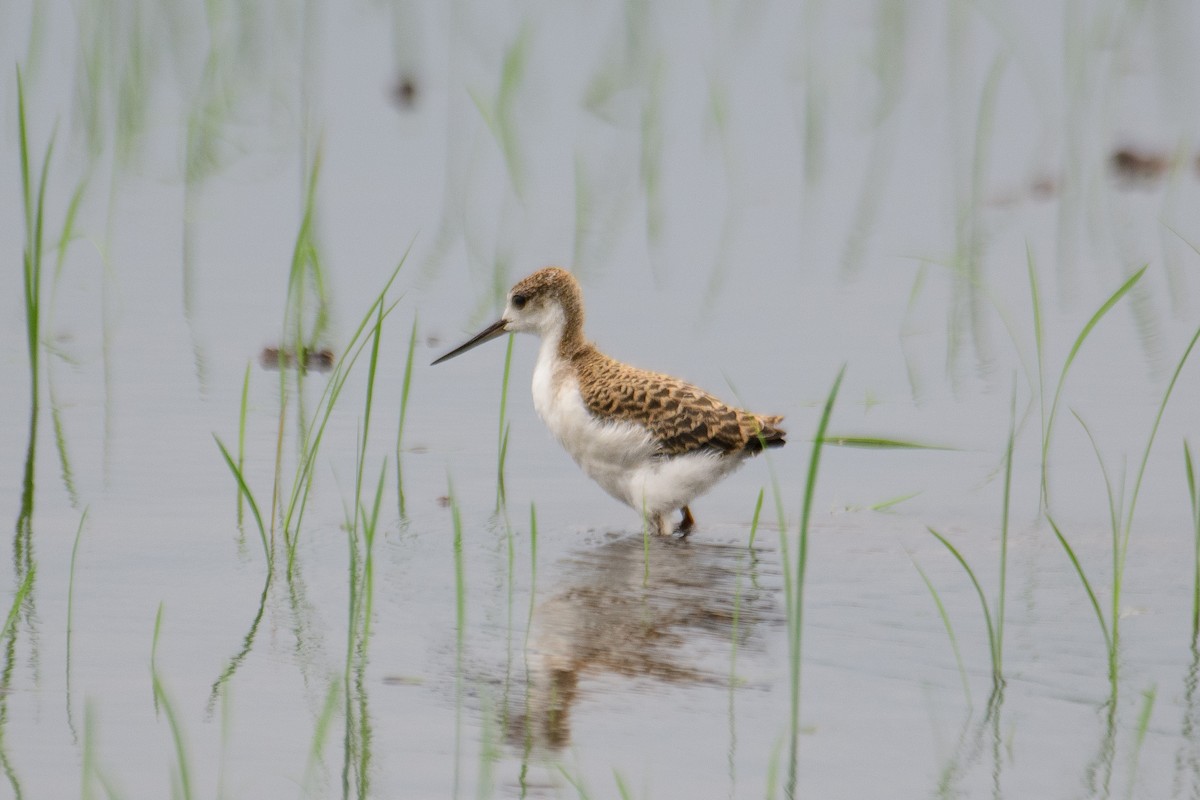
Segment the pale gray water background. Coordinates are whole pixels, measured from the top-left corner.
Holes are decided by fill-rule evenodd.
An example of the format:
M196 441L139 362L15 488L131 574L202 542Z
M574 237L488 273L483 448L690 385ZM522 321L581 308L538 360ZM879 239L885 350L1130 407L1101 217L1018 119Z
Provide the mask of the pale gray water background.
M1141 487L1126 576L1119 694L1111 714L1103 641L1083 588L1039 510L1040 428L1027 258L1037 266L1045 314L1046 404L1075 335L1105 298L1144 263L1146 277L1098 326L1079 354L1063 396L1050 459L1051 508L1108 608L1111 546L1103 476L1073 408L1094 432L1111 476L1131 487L1160 398L1198 322L1200 60L1200 10L1189 4L847 4L336 4L225 6L79 2L0 7L0 64L23 64L34 167L59 124L48 189L43 365L32 527L37 580L4 650L0 797L103 796L164 797L180 793L169 719L154 703L150 659L156 612L162 608L156 670L179 717L194 796L619 797L618 776L633 797L779 797L787 774L788 653L779 546L767 463L756 460L693 505L700 527L687 542L641 542L638 518L588 482L542 428L527 397L535 342L516 340L508 406L507 515L493 515L503 342L431 370L428 361L495 317L503 289L544 263L573 266L587 293L590 335L612 356L681 376L759 411L787 414L791 445L771 454L794 542L813 430L837 369L849 365L830 430L948 446L954 450L825 449L816 496L806 594L798 794L807 797L1200 797L1200 703L1190 631L1194 547L1181 441L1199 445L1197 364L1188 362L1173 393ZM266 578L257 532L236 526L236 486L211 437L235 443L242 375L251 366L245 473L262 503L270 499L280 407L278 375L257 365L260 349L279 343L307 164L319 141L323 159L316 204L337 354L409 245L384 332L366 470L389 459L365 678L353 695L367 710L367 784L343 777L349 742L343 694L326 727L318 721L331 684L345 689L348 576L344 504L350 502L367 363L357 365L329 425L300 539L297 582L274 581L252 643L214 703L212 687L243 649ZM14 74L2 73L0 336L0 519L18 519L29 430L29 388L20 274L22 231ZM990 664L982 614L970 581L925 526L950 535L996 602L1004 446L1014 381L1020 426L1015 444L1004 659L1007 687L989 716ZM403 460L408 519L398 515L393 452L405 350L414 317L419 331ZM185 188L186 120L212 96L216 164ZM462 669L457 669L450 480L463 518L466 620ZM1108 158L1120 146L1160 154L1176 168L1132 186L1113 179ZM125 74L143 74L146 110L135 138L117 137L112 104ZM51 274L70 194L90 175L59 281ZM950 640L913 560L937 586L970 678L965 692ZM75 574L70 658L66 622L70 547L87 508ZM977 291L959 274L971 225L977 233ZM768 494L753 555L745 546L759 488ZM415 105L400 109L391 94L400 75L416 81ZM288 399L285 484L296 452L293 390ZM83 97L100 101L98 136L85 134ZM530 571L529 505L538 512L537 581ZM307 377L304 406L311 414L327 377ZM4 562L4 609L16 590L14 562ZM203 95L206 62L222 76L221 91ZM916 492L884 514L871 506Z

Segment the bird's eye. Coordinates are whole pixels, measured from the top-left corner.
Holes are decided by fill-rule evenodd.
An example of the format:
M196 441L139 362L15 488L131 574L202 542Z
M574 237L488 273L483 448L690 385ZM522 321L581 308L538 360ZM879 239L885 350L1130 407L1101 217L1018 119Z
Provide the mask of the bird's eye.
M521 294L514 294L511 300L513 307L519 310L525 306L527 299L525 295Z

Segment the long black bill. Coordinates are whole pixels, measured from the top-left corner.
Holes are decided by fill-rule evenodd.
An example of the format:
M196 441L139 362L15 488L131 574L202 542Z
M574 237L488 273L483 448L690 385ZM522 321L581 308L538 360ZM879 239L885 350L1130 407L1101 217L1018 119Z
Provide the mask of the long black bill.
M480 332L463 344L433 361L430 365L436 365L459 355L477 346L505 334L506 320L500 319Z

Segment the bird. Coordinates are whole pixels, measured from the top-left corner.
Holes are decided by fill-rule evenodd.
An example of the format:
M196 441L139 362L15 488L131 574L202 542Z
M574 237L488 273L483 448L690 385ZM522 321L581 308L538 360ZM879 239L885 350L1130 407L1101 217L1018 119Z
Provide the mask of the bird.
M639 512L658 536L673 534L672 513L680 511L679 532L686 537L696 524L689 505L754 454L786 444L781 416L757 414L725 404L710 394L678 378L633 367L607 356L583 336L585 313L581 287L569 270L547 266L520 280L510 289L502 316L467 341L431 362L435 366L509 332L534 333L541 341L532 377L532 393L535 412L582 470L613 497Z

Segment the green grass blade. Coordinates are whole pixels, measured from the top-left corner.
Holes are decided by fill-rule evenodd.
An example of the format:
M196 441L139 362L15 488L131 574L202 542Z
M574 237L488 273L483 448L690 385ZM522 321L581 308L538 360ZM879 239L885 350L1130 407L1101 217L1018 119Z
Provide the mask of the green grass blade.
M45 218L44 209L49 168L55 145L56 132L51 137L44 156L38 185L36 211L34 222L34 237L33 241L37 278L37 294L40 310L41 284L41 274L44 234L44 222Z
M223 457L236 480L240 495L245 497L250 507L259 531L267 563L269 570L273 562L273 558L266 531L258 505L249 487L246 482L242 471L234 461L227 449L214 433L213 437Z
M794 796L798 778L799 721L800 704L801 636L803 627L804 591L811 514L822 448L824 444L827 429L846 369L844 364L839 371L827 396L810 455L798 536L796 567L789 623L790 665L790 740L789 769L787 789L788 796ZM785 562L785 571L789 568Z
M924 492L918 490L878 502L868 507L870 511L888 511L893 507L918 496Z
M361 657L365 660L367 645L370 635L370 626L373 614L374 569L373 550L377 530L385 483L387 463L385 459L381 467L373 502L364 530L365 549L364 566L364 596L362 604L362 632Z
M281 528L284 540L290 551L292 538L284 508L283 475L283 453L288 412L289 398L286 386L286 375L281 367L279 379L279 404L274 445L275 445L269 535L273 547L276 531ZM303 454L303 442L300 450Z
M751 522L749 539L747 547L749 550L753 550L761 512L764 499L765 489L760 488L756 501L754 510Z
M854 448L879 449L905 449L951 451L955 451L959 448L949 446L877 437L831 434L824 441L825 445Z
M75 223L88 183L88 178L86 177L80 181L72 195L64 220L63 226L56 245L57 255L54 275L55 285L60 280L69 244L75 237Z
M1046 423L1042 446L1042 487L1043 505L1048 504L1048 488L1047 471L1048 457L1054 422L1064 386L1070 369L1079 351L1092 331L1103 318L1134 286L1144 275L1148 267L1147 264L1132 275L1110 296L1090 318L1074 341L1060 374Z
M239 410L237 470L239 474L244 472L245 437L249 385L251 370L251 366L248 362L244 375ZM243 495L239 491L237 502L237 522L240 527L243 521Z
M369 340L363 336L373 319L387 319L398 301L388 305L379 316L378 309L385 304L386 295L407 259L411 248L411 244L368 309L350 338L345 351L351 355L340 360L324 390L315 412L306 425L302 439L305 444L296 468L296 473L284 512L283 523L285 534L292 532L288 542L288 571L293 568L299 532L318 453L323 435L344 384Z
M1072 413L1087 435L1097 459L1106 488L1110 516L1112 565L1111 572L1112 587L1111 598L1111 621L1109 650L1110 654L1110 676L1113 692L1117 689L1116 676L1117 661L1116 656L1120 639L1119 635L1121 590L1123 581L1123 561L1121 555L1121 538L1120 519L1121 513L1114 487L1096 440L1089 427L1078 413L1072 409Z
M780 563L785 567L781 570L784 581L784 593L785 607L789 612L793 605L794 589L792 571L790 567L791 562L787 522L782 497L782 493L770 452L765 452L764 457L766 457L775 510L779 539Z
M30 185L29 152L25 101L24 96L23 80L21 68L17 64L16 71L19 153L23 207L25 211L26 233L27 244L32 242L33 236L32 197Z
M304 204L301 221L293 248L285 312L285 337L297 361L299 375L304 371L303 360L307 352L316 350L328 324L328 296L316 235L316 198L323 157L323 148L319 144L316 149L306 183ZM305 331L306 281L310 281L317 298L310 329Z
M258 630L264 616L267 602L272 582L272 572L267 572L265 576L263 586L254 616L237 652L227 660L225 667L210 688L210 692L207 707L210 714L213 710L224 686L232 679L250 653L256 638Z
M190 770L186 745L183 733L183 727L173 702L167 694L157 674L154 678L154 689L159 706L167 718L177 762L176 766L178 785L181 795L186 800L190 800L194 796L190 774Z
M1007 439L1005 458L1005 469L1001 529L1001 549L999 565L999 581L997 605L998 606L995 651L997 664L997 675L1000 671L999 667L1002 662L1006 599L1007 557L1013 457L1016 425L1016 377L1014 373L1010 407L1010 426Z
M69 565L67 597L65 645L65 694L68 724L74 735L73 712L71 703L72 671L71 666L72 660L74 589L75 570L79 547L88 512L86 507L81 516L72 548Z
M506 493L504 475L504 467L506 460L510 430L510 426L506 425L500 443L498 456L497 483L497 499L496 512L498 513L504 508L506 499Z
M536 507L532 501L530 507L530 600L528 614L526 622L526 644L532 625L532 619L534 614L536 597L537 557L537 543L538 537Z
M0 630L0 640L6 639L13 633L16 621L23 603L32 590L36 573L36 569L29 569L14 595L13 601L3 626Z
M504 505L505 495L504 467L508 441L507 404L511 371L511 364L515 334L509 334L507 344L502 381L498 430L497 494L496 499L496 511L499 512Z
M1032 249L1026 241L1027 269L1030 290L1033 319L1037 373L1037 391L1040 419L1039 431L1042 437L1043 449L1045 448L1046 426L1044 353L1044 332L1040 292ZM1043 473L1041 484L1041 504L1045 507L1046 499L1045 495L1046 481Z
M1152 687L1143 692L1143 703L1135 729L1136 735L1133 758L1135 763L1146 736L1156 697L1156 687ZM1134 776L1130 775L1130 781L1132 786Z
M401 395L396 445L397 482L399 513L401 518L406 518L406 503L403 485L402 443L409 399L418 323L418 318L414 316L406 357Z
M1176 383L1192 351L1200 338L1200 328L1198 328L1182 355L1168 384L1153 423L1132 490L1126 513L1126 518L1120 551L1122 569L1124 564L1138 496L1146 468L1157 432Z
M1105 641L1105 646L1111 657L1112 653L1112 640L1109 629L1099 602L1090 582L1087 577L1073 549L1051 516L1047 513L1047 519L1056 537L1069 558L1083 586L1095 613Z
M48 385L52 425L56 452L59 458L60 472L60 477L69 497L69 501L72 507L78 507L79 501L78 491L75 484L74 471L68 447L67 436L63 415L63 408L57 398L52 371L49 371Z
M25 245L23 255L23 294L30 373L30 397L35 416L39 405L39 356L42 308L42 248L44 221L44 205L49 168L56 136L52 135L43 160L36 195L32 192L27 120L22 72L18 64L16 70L18 117L19 152L22 197L25 220Z
M341 392L359 358L372 339L360 338L363 331L361 326L349 343L350 355L340 360L320 399L317 409L305 430L303 439L306 443L299 461L284 519L284 528L299 527L315 467L316 459L325 430ZM376 314L377 302L369 310L363 324ZM393 303L382 313L385 319L395 307ZM290 546L293 552L297 542L293 536ZM292 555L288 556L291 564Z
M615 768L613 768L613 774L620 798L623 800L632 800L632 794L625 780L619 771Z
M1200 517L1200 508L1197 507L1197 498L1194 462L1187 439L1183 441L1186 475L1189 494L1192 503L1193 517Z
M315 724L301 787L305 797L317 797L322 795L315 784L317 779L318 767L322 762L324 749L333 720L340 703L340 688L339 681L335 679L330 681L323 705Z
M764 797L768 800L774 800L776 796L776 789L778 782L780 757L784 741L782 736L776 740L775 745L772 749L768 762L767 769L766 785Z
M574 777L560 764L555 765L559 772L575 790L580 800L590 800L590 796L584 783L582 776Z
M372 409L376 373L383 321L383 304L376 304L377 313L376 322L372 329L370 358L368 364L362 433L362 442L356 467L355 484L355 517L352 527L357 533L360 519L366 522L359 513L362 503L363 472L364 472Z
M787 525L780 487L775 467L762 432L758 430L757 437L766 462L770 479L780 538L781 563L790 565L789 548L786 535ZM750 539L747 547L752 549L761 509L764 491L760 490L760 494L752 522ZM785 581L785 601L789 609L792 605L791 571L784 569L783 574ZM741 395L733 383L726 374L725 380L735 397L741 402Z
M516 39L505 55L503 63L496 104L496 118L501 137L501 143L514 192L518 198L524 198L524 176L523 163L519 145L520 139L516 126L518 118L516 107L517 92L524 78L531 36L528 26L523 26Z
M1112 532L1114 551L1114 558L1117 552L1119 541L1119 525L1120 513L1113 483L1103 460L1098 443L1089 427L1083 419L1073 408L1069 410L1083 429L1088 438L1101 470L1102 477L1105 483L1110 515L1110 525Z
M945 606L931 580L910 552L909 557L935 602L939 615L947 632L963 686L964 692L968 706L972 705L968 675L961 654L956 635Z
M160 678L156 662L156 656L163 615L163 607L160 602L156 616L151 649L151 673L153 694L156 708L166 715L175 751L177 762L176 766L180 792L184 800L191 800L193 793L189 764L182 725L173 703L167 694Z
M1191 506L1194 541L1193 601L1192 618L1192 641L1195 642L1200 632L1200 496L1197 492L1194 461L1186 438L1183 444L1186 473L1189 496Z
M518 199L523 198L523 167L519 144L520 140L516 127L517 116L515 102L525 71L530 37L528 28L524 26L505 54L501 69L501 78L494 104L489 102L476 90L468 88L468 94L504 156L505 163L513 190Z
M988 635L989 645L991 650L993 666L993 677L998 682L1002 682L996 650L996 637L989 605L983 590L974 572L961 554L949 541L946 537L931 527L927 526L927 530L940 541L965 570L978 596L985 619Z
M491 105L478 91L468 88L468 94L481 118L498 144L501 142L502 136L497 119L492 110Z
M1135 735L1128 773L1126 797L1131 798L1135 796L1135 788L1137 784L1137 769L1156 699L1157 690L1154 685L1143 692L1143 701L1135 730Z
M386 475L387 462L386 457L381 465L380 476L377 482L376 490L372 506L365 530L367 543L369 548L373 542L374 536L378 528L378 523L383 493L384 480Z

